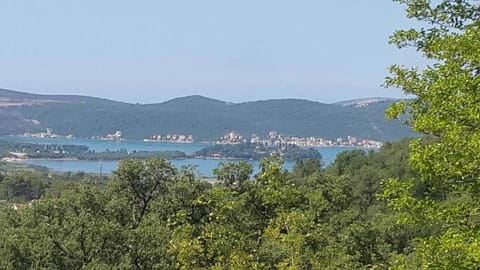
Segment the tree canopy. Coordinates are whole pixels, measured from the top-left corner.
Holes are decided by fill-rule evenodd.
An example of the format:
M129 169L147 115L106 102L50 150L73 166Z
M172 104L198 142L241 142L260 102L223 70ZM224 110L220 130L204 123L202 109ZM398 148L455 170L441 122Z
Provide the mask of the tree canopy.
M401 161L407 159L406 143L389 144L386 152L351 152L351 160L339 157L338 161L345 169L340 172L335 164L323 170L319 159L300 161L292 172L285 171L280 155L262 160L258 173L252 177L252 167L247 162L223 163L215 171L220 182L212 185L195 178L191 168L175 168L168 161L157 159L123 161L111 180L106 183L89 180L68 181L55 187L51 181L45 181L34 201L27 202L24 208L15 210L10 207L0 208L0 268L5 269L249 269L359 269L374 266L385 269L393 255L409 247L416 234L395 223L385 203L364 195L379 193L381 178L388 177L406 178L406 174L395 174L384 164L398 164L403 167L399 172L409 172L408 164ZM0 184L15 188L15 195L24 198L23 194L30 195L31 190L19 185L29 174L6 175ZM392 151L402 155L391 155Z
M479 1L458 0L454 1L396 0L406 6L407 16L421 22L423 26L417 29L399 30L391 37L391 43L400 48L413 47L424 56L429 64L423 69L406 67L395 65L390 68L392 76L386 79L386 86L401 88L406 94L414 95L414 99L395 103L387 112L387 117L404 119L417 132L425 134L423 138L414 140L410 145L410 164L419 174L419 178L426 188L422 198L416 198L411 195L412 182L403 182L393 179L386 181L386 190L384 194L389 200L391 207L404 214L401 221L430 229L430 233L424 237L420 237L413 253L406 256L400 256L396 262L399 269L413 268L432 269L478 269L480 262L480 225L479 221L480 203L480 115L480 5Z

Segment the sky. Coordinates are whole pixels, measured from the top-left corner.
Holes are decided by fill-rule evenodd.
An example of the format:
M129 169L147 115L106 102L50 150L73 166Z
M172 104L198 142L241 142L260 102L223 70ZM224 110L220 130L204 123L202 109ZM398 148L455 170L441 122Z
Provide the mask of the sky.
M182 96L200 95L231 102L238 102L279 98L301 98L327 103L364 97L404 97L399 89L386 89L381 87L390 64L422 65L422 58L413 51L401 51L388 44L388 38L394 30L412 26L412 22L405 18L403 7L389 0L337 0L333 1L315 0L240 0L177 0L173 1L155 0L88 0L76 1L54 0L1 0L0 7L0 88L44 94L75 94L93 96L134 103L155 103Z

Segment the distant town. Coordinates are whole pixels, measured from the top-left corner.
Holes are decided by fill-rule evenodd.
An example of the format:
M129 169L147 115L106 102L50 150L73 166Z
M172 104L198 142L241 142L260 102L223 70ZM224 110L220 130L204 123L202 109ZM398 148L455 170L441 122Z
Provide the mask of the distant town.
M364 139L360 140L353 136L349 136L346 138L327 139L318 137L307 137L289 136L285 136L276 131L270 131L266 137L258 136L260 135L252 134L249 138L245 138L240 134L234 131L233 131L226 134L215 142L217 144L236 144L249 142L253 144L261 144L265 146L274 146L283 147L291 145L302 147L329 147L333 146L354 147L379 148L384 144L382 142Z
M62 138L72 139L76 138L72 135L61 135L53 133L53 131L51 128L47 128L45 132L35 133L26 133L19 135L20 137L35 138Z
M319 137L312 137L286 136L281 134L277 131L270 131L264 136L253 134L247 137L235 131L231 131L214 141L208 143L219 144L234 144L247 143L258 144L266 146L270 146L285 147L291 145L302 147L330 147L334 146L339 147L353 147L376 148L382 147L383 143L379 141L364 139L359 139L354 136L348 136L345 138L328 139ZM156 134L144 139L144 141L170 142L177 143L195 143L193 135L175 134ZM72 135L60 135L53 133L53 129L46 129L46 131L41 133L26 133L20 136L25 137L48 138L62 138L73 139L76 137ZM90 139L111 140L125 140L121 131L115 131L115 132L101 136L90 137Z
M158 134L145 139L143 140L146 141L158 141L167 142L186 143L192 143L194 142L193 135L189 135L165 134L167 135Z
M283 147L293 145L301 147L329 147L334 146L355 147L378 148L384 144L378 141L363 139L360 140L353 136L347 136L347 138L326 139L319 137L309 137L285 136L276 131L269 131L266 136L260 136L256 134L251 134L248 138L235 131L231 131L211 143L218 144L236 144L245 143L260 144L266 146L272 146ZM168 134L164 135L158 134L145 139L143 141L158 141L167 142L190 143L194 143L193 135L186 135Z

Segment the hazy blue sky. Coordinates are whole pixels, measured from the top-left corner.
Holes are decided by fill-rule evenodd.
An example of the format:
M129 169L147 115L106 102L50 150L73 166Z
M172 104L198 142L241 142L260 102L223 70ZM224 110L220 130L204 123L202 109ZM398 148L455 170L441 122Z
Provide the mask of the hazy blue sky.
M421 64L421 58L415 54L399 51L388 44L388 37L394 30L411 24L403 15L403 7L388 0L336 0L332 1L312 0L200 0L176 0L172 1L152 0L131 1L111 0L88 0L76 1L54 0L1 0L0 5L0 88L48 94L76 94L89 95L131 102L149 103L164 101L173 97L197 94L234 102L273 98L295 97L327 102L370 96L402 96L399 90L386 90L380 86L390 64L401 63L412 65Z

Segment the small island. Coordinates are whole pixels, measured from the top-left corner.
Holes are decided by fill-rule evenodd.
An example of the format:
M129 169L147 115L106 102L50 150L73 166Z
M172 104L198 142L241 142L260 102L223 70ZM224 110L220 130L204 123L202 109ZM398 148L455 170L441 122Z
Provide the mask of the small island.
M236 159L247 159L258 160L276 154L278 154L286 160L294 160L316 158L321 158L319 151L313 148L305 148L295 145L273 146L266 146L262 144L257 144L246 142L247 143L229 144L218 144L201 149L203 150L198 151L193 154L195 158L216 158L223 159L227 158Z
M116 151L111 151L107 150L102 152L97 152L84 145L43 144L39 144L19 142L0 141L0 157L6 160L13 159L66 159L89 160L121 160L130 158L145 159L156 157L168 159L180 159L188 157L184 152L178 151L132 151L130 152L125 149L121 149Z

